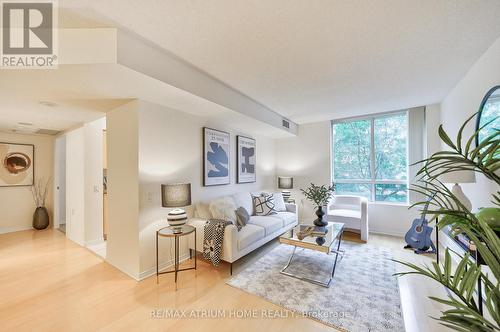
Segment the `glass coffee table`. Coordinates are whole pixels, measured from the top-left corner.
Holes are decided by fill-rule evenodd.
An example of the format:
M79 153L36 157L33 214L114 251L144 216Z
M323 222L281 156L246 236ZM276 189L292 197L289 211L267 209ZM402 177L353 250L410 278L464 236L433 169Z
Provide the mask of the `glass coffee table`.
M294 228L290 232L280 236L279 241L284 244L294 246L293 251L285 267L279 272L285 275L309 282L328 288L333 280L339 254L341 255L340 246L344 229L344 223L329 222L327 226L323 227L318 227L313 225L303 224L299 225ZM293 274L286 271L292 262L294 256L298 247L300 248L322 252L328 255L334 254L333 255L332 271L327 282L323 282L305 277Z

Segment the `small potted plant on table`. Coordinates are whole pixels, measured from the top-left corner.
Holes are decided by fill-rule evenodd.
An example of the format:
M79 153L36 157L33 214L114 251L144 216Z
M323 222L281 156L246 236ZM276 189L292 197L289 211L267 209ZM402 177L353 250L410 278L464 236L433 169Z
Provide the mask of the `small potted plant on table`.
M314 203L317 209L316 210L317 219L313 222L315 226L322 227L327 226L329 222L322 220L325 213L324 210L335 190L335 184L333 183L329 186L323 185L319 186L311 183L309 187L305 190L301 188L301 191L307 199Z

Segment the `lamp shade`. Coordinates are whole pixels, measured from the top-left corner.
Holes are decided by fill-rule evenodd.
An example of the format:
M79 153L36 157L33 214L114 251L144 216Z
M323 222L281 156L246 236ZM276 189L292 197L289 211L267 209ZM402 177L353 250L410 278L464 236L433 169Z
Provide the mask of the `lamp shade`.
M280 176L279 178L278 176L278 188L281 189L293 189L293 177L284 177Z
M185 183L183 184L161 184L162 198L162 207L182 207L191 205L191 183Z
M463 170L459 171L452 171L454 172L445 173L439 176L440 181L444 183L474 183L476 182L475 173L474 171L470 171Z

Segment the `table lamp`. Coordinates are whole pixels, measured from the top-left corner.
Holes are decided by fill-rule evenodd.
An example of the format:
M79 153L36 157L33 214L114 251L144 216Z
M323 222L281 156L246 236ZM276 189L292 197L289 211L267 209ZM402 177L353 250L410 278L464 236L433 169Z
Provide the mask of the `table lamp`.
M168 213L167 219L168 223L173 229L174 233L178 233L182 231L182 225L186 224L187 218L187 214L185 210L180 208L191 205L191 183L185 183L181 184L161 184L162 198L162 207L176 208Z
M475 176L475 171L470 171L462 170L460 171L455 171L443 174L439 176L441 182L450 184L453 183L454 185L451 191L456 198L470 211L472 209L472 205L471 201L467 198L459 184L460 183L476 183Z
M279 176L278 179L278 189L282 189L282 194L285 201L286 202L288 202L290 198L291 194L290 190L288 189L293 189L293 177L287 177Z

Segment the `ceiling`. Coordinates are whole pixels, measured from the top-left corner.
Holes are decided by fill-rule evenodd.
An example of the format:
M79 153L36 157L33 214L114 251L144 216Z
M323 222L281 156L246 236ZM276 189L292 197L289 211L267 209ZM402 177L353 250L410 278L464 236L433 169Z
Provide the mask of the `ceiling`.
M386 111L440 102L474 63L500 35L500 0L349 0L316 0L312 1L282 0L265 1L259 0L180 1L132 0L60 0L60 27L114 26L131 31L167 50L260 103L298 123L303 123L362 114Z
M268 108L298 123L304 123L400 109L440 102L472 65L500 35L500 0L362 0L339 1L330 0L298 1L294 0L252 1L221 0L217 1L91 0L59 0L59 27L64 28L115 27L139 35ZM101 117L108 111L134 98L144 99L161 105L199 115L223 120L236 129L243 125L260 134L278 138L282 133L261 122L117 64L102 65L61 65L58 70L0 70L0 130L20 129L27 132L39 129L64 130Z
M0 131L16 131L22 133L32 133L41 128L58 131L68 129L104 116L105 112L131 101L131 97L144 100L173 109L180 110L205 118L217 119L236 129L251 130L257 134L275 138L288 137L286 133L267 124L248 117L148 76L118 64L92 64L88 65L59 65L58 70L0 70ZM25 125L30 122L33 126Z

